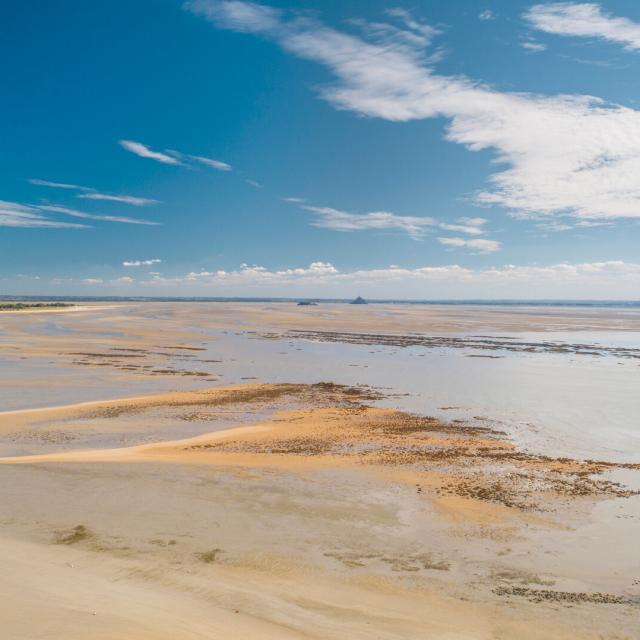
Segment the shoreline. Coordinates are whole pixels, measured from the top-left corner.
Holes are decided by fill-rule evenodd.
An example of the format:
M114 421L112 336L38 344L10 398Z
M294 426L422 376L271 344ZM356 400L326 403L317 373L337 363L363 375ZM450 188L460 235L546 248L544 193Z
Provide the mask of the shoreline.
M164 296L157 297L151 296L73 296L18 295L14 296L0 296L0 301L29 301L33 302L62 301L101 302L170 303L205 303L209 302L230 303L276 303L291 304L303 301L316 302L320 304L353 304L353 298L291 297L274 297L202 296L198 297ZM366 304L381 305L425 305L478 306L514 306L543 307L554 306L572 308L578 307L605 308L629 308L640 307L640 300L634 299L571 299L567 298L547 299L490 298L482 299L465 298L455 299L414 299L366 298Z
M200 612L201 579L218 595L248 579L252 596L217 600L222 620L240 610L248 627L246 638L285 637L283 619L292 638L309 637L304 630L320 625L317 638L336 638L371 633L368 624L380 615L391 625L381 638L410 637L447 628L479 638L592 638L589 621L596 615L600 631L625 629L636 608L633 567L615 564L616 580L587 578L583 566L560 561L555 553L543 562L545 546L570 549L595 506L613 501L638 502L638 495L606 479L607 470L618 467L640 476L640 465L614 465L532 456L519 451L496 431L372 406L379 393L325 383L316 385L252 384L156 394L22 412L13 432L4 430L0 438L12 442L22 437L43 452L0 458L0 515L4 520L2 540L21 539L11 566L27 566L31 555L51 568L45 578L65 585L71 579L93 584L121 614L127 608L108 584L118 574L126 592L137 593L139 571L144 577L145 593L135 619L162 640L181 636L167 621L167 631L156 628L144 605L164 593L191 616L194 627L183 638L194 638L211 613ZM29 612L31 587L25 588L17 568L1 581L9 600ZM201 432L191 437L148 437L150 427L160 424L195 424ZM342 614L319 622L317 609L330 591L343 593ZM63 615L66 630L73 629L77 603L92 601L75 594L54 617ZM285 582L287 594L309 589L293 620L288 618L289 598L280 588ZM113 634L118 624L104 606L91 604ZM110 447L121 432L139 439L129 447ZM231 425L212 431L220 415L231 416ZM358 616L364 601L379 603ZM329 592L307 584L310 575ZM223 622L223 634L234 635L234 627ZM425 602L442 609L439 615L423 607ZM106 430L116 428L110 441L104 442ZM77 437L85 439L82 448L73 447ZM270 604L258 614L256 607L264 601Z
M115 308L115 305L99 305L97 304L92 306L78 306L55 308L31 308L27 307L20 309L4 309L0 307L0 314L35 314L58 313L65 313L87 311L99 309L101 310L105 309Z

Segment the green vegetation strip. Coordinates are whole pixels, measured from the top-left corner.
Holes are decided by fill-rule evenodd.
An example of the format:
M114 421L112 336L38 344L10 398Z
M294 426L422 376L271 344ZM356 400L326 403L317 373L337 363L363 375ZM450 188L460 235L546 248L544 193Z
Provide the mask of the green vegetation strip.
M75 306L74 304L61 302L45 303L32 303L13 302L9 303L0 303L0 311L10 310L36 309L41 308L62 308Z

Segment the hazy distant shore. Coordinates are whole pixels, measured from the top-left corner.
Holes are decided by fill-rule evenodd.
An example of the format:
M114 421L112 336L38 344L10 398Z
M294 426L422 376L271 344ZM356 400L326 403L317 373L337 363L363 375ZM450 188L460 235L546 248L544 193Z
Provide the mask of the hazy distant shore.
M237 302L290 303L301 301L310 301L329 304L351 303L353 299L349 298L295 297L290 298L276 297L239 297L227 296L201 297L163 296L159 297L149 296L49 296L27 295L4 296L0 295L0 300L33 301L46 301L115 302L119 301L126 302ZM640 300L622 300L554 299L434 299L430 300L408 299L367 298L368 302L374 304L413 305L453 305L496 306L569 307L640 308Z

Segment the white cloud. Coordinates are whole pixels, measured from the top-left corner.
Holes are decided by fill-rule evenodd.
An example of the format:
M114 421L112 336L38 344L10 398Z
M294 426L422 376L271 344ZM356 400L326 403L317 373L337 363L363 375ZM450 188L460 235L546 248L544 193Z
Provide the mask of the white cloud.
M640 263L629 263L619 260L597 262L515 266L509 264L484 268L467 268L456 264L434 265L406 268L392 265L388 267L342 271L330 262L316 261L305 267L272 270L262 266L245 264L234 270L199 271L168 277L155 273L145 280L125 276L101 282L99 278L53 278L50 284L71 286L75 283L81 285L124 286L140 295L244 295L298 297L354 297L359 294L371 298L412 299L502 299L537 299L635 299L640 288Z
M41 213L40 209L35 207L12 202L0 201L0 226L9 227L51 228L87 228L87 225L75 223L64 222L48 218Z
M338 270L329 262L316 261L310 264L308 268L294 268L276 272L277 275L282 276L306 276L333 275L338 273Z
M147 146L139 142L126 140L120 140L119 143L122 147L138 156L154 160L161 163L173 165L181 165L182 163L176 158L165 153L154 151Z
M497 16L496 15L493 11L489 9L485 9L479 13L478 18L483 21L488 21L495 20Z
M468 239L457 237L439 237L437 241L446 246L458 248L466 248L471 249L479 253L492 253L500 250L501 247L501 243L497 241L486 239Z
M424 235L425 228L434 226L436 222L432 217L400 216L390 212L380 211L361 214L356 214L327 207L305 205L301 207L317 215L313 226L340 231L357 231L373 229L396 229L404 232L416 240Z
M251 179L245 179L245 182L251 186L255 188L263 188L263 185L256 181Z
M226 162L203 156L187 154L176 150L168 149L163 152L152 151L148 146L141 143L132 141L122 140L118 142L126 149L144 158L149 158L162 163L183 166L188 165L193 162L206 165L220 171L232 171L232 166Z
M35 185L41 186L71 190L91 191L91 189L87 187L82 186L73 184L53 182L39 179L32 178L27 181Z
M206 157L200 156L194 156L190 156L190 158L196 161L214 168L221 171L232 171L232 166L224 162Z
M182 278L186 281L195 281L217 279L228 281L241 279L246 280L253 279L257 281L269 280L273 281L278 280L284 281L294 279L314 278L328 276L333 276L339 273L337 269L330 263L321 261L317 261L312 263L307 267L284 269L286 270L270 271L261 266L255 265L242 264L239 270L235 271L229 271L219 270L211 272L209 271L191 272Z
M231 295L245 294L250 291L263 296L277 295L292 296L303 295L334 296L368 292L372 296L393 298L414 297L425 299L431 297L452 298L467 297L522 298L525 290L527 298L595 298L608 299L633 298L640 287L640 263L626 263L622 261L522 266L506 265L481 269L466 268L458 265L426 266L414 268L389 267L348 271L341 271L331 263L317 261L307 267L272 270L256 265L242 265L239 269L192 272L182 276L153 278L136 284L155 290L198 293L204 295L216 293Z
M640 24L625 17L616 17L604 12L598 3L584 3L558 2L560 3L538 4L533 6L524 14L524 18L536 29L553 34L567 36L600 38L623 45L628 50L640 50Z
M361 19L352 19L350 23L361 29L368 37L379 39L400 46L404 44L410 47L419 47L424 48L428 46L434 38L442 32L425 22L415 19L409 11L399 7L385 9L385 14L394 19L402 25L399 27L389 23L379 22L372 22Z
M166 152L178 160L179 160L181 165L188 165L189 163L194 162L206 165L220 171L232 171L232 166L225 162L204 156L187 154L173 149L167 149Z
M460 218L454 224L448 223L439 223L438 225L440 229L451 231L454 231L471 235L481 235L485 232L482 227L486 224L487 220L483 218Z
M122 261L122 265L126 267L131 267L150 266L156 264L162 263L162 259L154 259L141 260L127 261Z
M610 221L575 220L568 221L555 220L545 220L543 217L540 222L536 223L536 227L544 231L557 232L562 232L577 229L581 229L608 226L612 226L614 223Z
M29 179L30 183L35 185L61 189L81 191L76 197L84 199L112 201L124 203L136 206L144 206L158 203L157 200L127 195L115 195L102 193L93 188L74 184L52 182L38 179Z
M259 4L250 2L231 0L222 3L205 0L190 0L184 4L191 11L218 23L224 27L238 31L258 33L276 29L279 23L280 12L275 9Z
M76 196L83 199L85 199L120 202L136 206L143 206L157 204L158 200L126 195L114 195L95 192L90 192Z
M607 226L611 226L614 224L610 221L600 221L582 220L578 220L572 225L576 228L585 228Z
M435 228L473 235L481 235L485 232L483 228L487 220L479 217L473 218L463 217L452 223L442 222L428 216L402 216L391 212L381 211L360 214L332 208L309 205L301 205L301 208L315 214L315 220L311 224L317 227L346 232L370 230L399 230L407 234L414 239L421 239L425 234L427 230ZM299 203L300 199L289 199L290 202Z
M258 32L280 44L287 51L327 67L335 76L336 82L321 89L320 95L337 108L396 122L439 117L449 120L446 138L473 151L492 149L503 168L491 177L491 188L477 195L478 204L499 205L526 214L569 215L584 218L640 217L640 112L623 106L611 105L591 96L571 95L548 96L502 92L462 76L447 76L434 73L421 46L412 46L410 36L419 32L406 24L402 35L370 36L366 39L328 27L311 18L295 15L289 18L263 7L269 18L257 26L255 18L259 5L249 5L240 1L200 0L187 6L219 25L243 31ZM241 6L245 6L251 17L243 24Z
M295 197L284 197L283 200L287 202L297 204L301 204L305 202L305 198Z
M529 51L534 52L539 52L544 51L548 48L544 44L531 40L527 40L520 43L522 48Z
M55 205L39 205L38 209L45 211L60 213L73 217L78 218L119 223L139 225L157 226L159 223L142 219L118 216L91 214L66 207Z
M554 232L554 233L568 231L573 229L574 225L569 224L560 222L555 220L548 222L543 222L536 225L536 226L543 231Z

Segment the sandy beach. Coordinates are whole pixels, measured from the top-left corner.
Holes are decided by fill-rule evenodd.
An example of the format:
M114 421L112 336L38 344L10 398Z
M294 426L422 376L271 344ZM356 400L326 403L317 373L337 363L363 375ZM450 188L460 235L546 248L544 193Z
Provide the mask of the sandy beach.
M0 366L6 390L0 418L0 551L2 558L0 617L4 634L11 639L382 638L510 639L515 638L636 638L640 608L640 559L634 534L640 521L640 456L632 449L625 455L612 455L596 430L589 456L571 450L571 432L540 414L528 432L505 417L481 414L488 407L457 407L465 385L447 387L447 396L431 394L428 380L412 373L433 368L484 371L493 385L502 366L513 376L544 367L581 367L599 385L600 376L637 375L639 315L624 310L426 307L393 305L304 307L257 303L122 303L78 309L47 321L45 312L18 311L0 318ZM378 377L391 361L403 364L405 376L392 369L389 387ZM633 443L637 433L623 425L622 433Z

